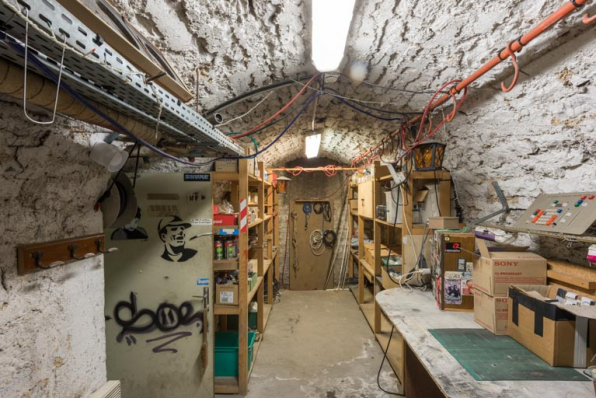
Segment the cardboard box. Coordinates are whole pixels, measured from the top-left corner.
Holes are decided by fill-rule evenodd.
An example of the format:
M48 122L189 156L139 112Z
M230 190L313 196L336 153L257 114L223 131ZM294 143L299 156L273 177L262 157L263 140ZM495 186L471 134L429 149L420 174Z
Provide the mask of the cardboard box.
M556 285L519 285L509 287L508 310L508 335L527 348L552 366L563 366L581 368L587 367L596 353L596 306L564 305L565 297L570 290Z
M373 267L375 266L374 243L364 244L365 252L365 260ZM385 246L381 244L380 252L381 258L387 257L391 254L393 256L399 253L394 249L390 250Z
M473 267L474 288L494 297L506 297L508 291L509 285L516 284L546 285L547 262L544 258L534 253L528 252L489 252L488 248L484 240L478 239L477 243L482 257L475 259Z
M216 284L216 304L223 305L238 305L238 285L230 284Z
M358 199L349 199L350 206L350 210L357 213L358 211Z
M218 172L226 172L237 173L238 171L238 165L237 160L228 159L226 160L221 160L215 161L215 171Z
M214 214L213 217L213 225L217 226L222 225L236 225L237 223L237 214Z
M431 217L427 220L429 220L429 229L446 230L459 230L460 226L459 225L459 221L458 217Z
M474 320L486 329L497 335L507 335L508 313L508 299L505 297L492 297L474 288Z

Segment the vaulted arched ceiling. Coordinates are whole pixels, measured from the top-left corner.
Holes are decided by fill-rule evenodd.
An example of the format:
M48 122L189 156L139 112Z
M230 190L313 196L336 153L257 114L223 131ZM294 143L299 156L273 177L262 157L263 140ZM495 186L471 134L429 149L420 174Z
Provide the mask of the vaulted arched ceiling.
M157 45L167 55L193 92L197 85L196 68L200 71L197 106L203 112L248 91L277 82L316 73L310 59L310 0L257 1L253 0L114 0L122 13ZM466 77L496 54L507 42L515 39L540 22L563 3L555 0L474 2L459 0L357 0L341 72L348 74L353 64L364 64L368 71L367 82L415 91L433 91L451 79ZM320 155L345 164L399 126L398 122L378 120L359 113L328 96L322 96L316 105L316 127L324 131ZM421 112L431 95L385 89L365 84L355 84L342 75L337 82L326 84L346 97L354 98L387 111ZM274 113L303 86L298 84L255 96L222 111L226 122L241 115L260 104L249 114L219 128L224 132L245 131ZM304 135L311 131L314 106L311 105L286 135L262 157L268 164L278 165L304 156ZM574 18L562 22L523 51L522 68L587 29ZM474 84L467 107L475 107L498 90L498 84L512 72L507 61ZM254 136L261 148L272 141L292 119L293 115ZM308 90L296 103L303 104L314 91ZM393 118L398 115L375 112L380 116Z

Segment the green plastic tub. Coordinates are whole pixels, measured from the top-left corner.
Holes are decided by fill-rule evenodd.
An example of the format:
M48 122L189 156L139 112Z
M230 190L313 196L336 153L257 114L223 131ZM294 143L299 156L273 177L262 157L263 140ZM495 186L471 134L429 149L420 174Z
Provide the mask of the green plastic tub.
M238 377L238 332L215 332L215 349L214 372L214 377ZM256 334L257 333L248 331L248 369L253 361L253 350Z

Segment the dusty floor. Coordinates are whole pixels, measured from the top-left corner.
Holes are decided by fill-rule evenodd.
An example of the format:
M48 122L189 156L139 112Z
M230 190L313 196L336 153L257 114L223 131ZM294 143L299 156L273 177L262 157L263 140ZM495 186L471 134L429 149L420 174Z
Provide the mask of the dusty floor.
M388 396L377 388L376 379L383 354L373 335L352 294L348 290L339 292L325 291L282 291L281 303L275 305L271 314L249 385L249 398L287 398L322 397L326 398L379 397ZM386 389L396 391L396 379L389 365L385 362L381 376L381 385Z

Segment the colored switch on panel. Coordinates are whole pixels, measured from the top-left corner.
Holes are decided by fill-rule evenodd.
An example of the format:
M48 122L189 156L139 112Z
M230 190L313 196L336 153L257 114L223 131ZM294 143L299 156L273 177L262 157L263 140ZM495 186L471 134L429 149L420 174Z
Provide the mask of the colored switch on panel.
M588 198L588 199L592 200L596 197L594 195L590 195Z
M557 200L556 200L552 203L557 204L560 202Z
M558 209L557 212L558 214L559 212L559 214L563 212L563 210L562 209Z
M584 200L588 197L584 195L585 196L581 196L581 200Z
M532 221L532 223L536 223L544 213L544 211L540 210L539 210L537 215L536 215Z
M547 226L549 226L556 220L557 216L555 215L556 216L552 216L546 223Z

